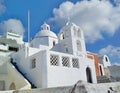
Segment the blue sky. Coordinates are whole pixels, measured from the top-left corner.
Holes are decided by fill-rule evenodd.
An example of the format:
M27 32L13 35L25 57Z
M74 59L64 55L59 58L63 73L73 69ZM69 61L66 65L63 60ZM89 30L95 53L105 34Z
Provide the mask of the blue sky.
M0 0L0 34L2 34L6 31L11 29L18 33L23 34L24 34L24 41L27 41L27 14L29 9L30 11L30 27L31 33L30 35L32 39L39 30L40 30L40 26L45 22L46 22L51 26L51 30L57 34L62 26L66 23L68 17L70 17L70 21L71 21L80 26L83 30L85 35L86 43L87 50L101 55L102 54L107 54L110 58L112 64L120 64L120 4L120 0Z

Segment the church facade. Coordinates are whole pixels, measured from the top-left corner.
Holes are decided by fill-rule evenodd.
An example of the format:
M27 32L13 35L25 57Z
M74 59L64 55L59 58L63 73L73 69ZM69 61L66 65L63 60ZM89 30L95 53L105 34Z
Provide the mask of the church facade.
M33 85L37 88L48 88L52 87L69 86L73 85L80 80L85 81L91 83L97 83L97 76L101 76L105 75L104 70L104 64L106 67L110 65L109 60L105 58L107 57L102 57L101 62L100 64L98 59L99 59L97 55L89 52L86 49L85 41L83 32L81 28L75 24L70 22L68 22L60 31L57 36L54 32L50 30L50 26L49 25L45 23L42 25L40 30L30 42L25 42L22 40L22 36L16 34L12 32L7 32L6 37L6 39L0 39L1 45L0 43L1 48L3 47L3 49L1 49L0 50L4 50L4 54L6 54L5 56L8 57L5 51L9 52L9 58L12 59L8 62L13 63L10 65L14 65L18 72L15 72L20 74L23 76L21 80L23 80L23 82L27 82L22 79L24 78ZM17 86L15 82L13 80L12 84L14 84L14 86ZM0 52L0 56L1 54L3 57L3 52ZM25 83L27 87L29 83ZM4 48L3 46L3 42L7 44L4 44ZM14 43L8 43L10 41ZM3 80L1 80L5 82L7 81ZM2 64L1 67L3 68ZM107 63L104 62L108 61L107 62ZM13 51L15 52L10 52ZM19 84L21 83L16 83Z
M50 26L48 24L44 23L41 27L41 31L38 32L35 37L30 43L28 46L27 43L24 47L24 44L19 51L13 55L13 62L17 62L16 63L20 69L24 72L27 77L36 87L45 88L50 87L67 86L75 84L77 81L81 80L86 81L92 83L97 83L96 76L96 74L94 62L94 58L92 59L91 59L86 56L88 55L86 50L85 41L84 37L83 32L80 27L76 25L73 23L67 23L61 30L58 35L58 36L50 30ZM95 57L94 56L90 55L91 57Z

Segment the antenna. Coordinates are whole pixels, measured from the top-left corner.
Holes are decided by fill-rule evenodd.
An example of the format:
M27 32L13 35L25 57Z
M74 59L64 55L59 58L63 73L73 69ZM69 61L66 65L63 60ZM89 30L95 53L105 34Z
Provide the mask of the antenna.
M30 11L28 9L28 43L27 52L27 56L29 56L29 52L30 40Z
M30 39L30 11L28 9L28 45L29 47Z
M68 15L67 20L69 23L70 21L70 17Z
M67 20L66 26L67 25L70 23L70 17L68 15Z

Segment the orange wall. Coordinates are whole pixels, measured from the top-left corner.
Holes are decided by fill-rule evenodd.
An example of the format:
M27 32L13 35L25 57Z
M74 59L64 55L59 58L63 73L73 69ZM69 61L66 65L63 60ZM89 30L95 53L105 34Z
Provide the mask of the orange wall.
M101 76L99 69L99 59L97 54L90 53L86 53L93 56L94 56L95 64L96 76ZM89 55L88 58L90 58Z

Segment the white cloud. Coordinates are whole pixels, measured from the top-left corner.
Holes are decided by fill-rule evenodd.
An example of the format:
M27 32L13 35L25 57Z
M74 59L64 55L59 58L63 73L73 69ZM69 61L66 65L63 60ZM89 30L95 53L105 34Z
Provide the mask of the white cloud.
M18 34L23 35L25 30L20 20L14 19L10 19L6 21L4 21L1 23L0 24L0 34L3 34L7 32L7 31L11 31Z
M3 5L4 1L5 0L0 0L0 14L1 14L5 11L6 7Z
M120 63L113 63L113 65L117 65L120 66Z
M100 49L99 54L102 55L106 54L107 55L110 57L112 63L120 64L120 47L116 47L111 45L108 45L107 47Z
M114 0L114 2L116 5L120 5L120 0Z
M70 17L70 20L80 26L84 31L86 39L87 42L92 43L96 41L97 40L102 39L104 38L103 33L109 36L113 36L116 31L116 28L117 30L119 26L120 28L120 6L114 6L107 0L100 0L102 1L96 0L92 0L90 1L85 0L75 3L75 4L69 1L63 3L58 7L60 8L54 8L53 12L54 16L54 17L49 19L50 22L54 22L61 27L61 26L65 25L66 21L67 21L67 17Z

